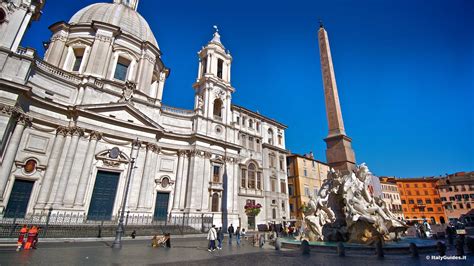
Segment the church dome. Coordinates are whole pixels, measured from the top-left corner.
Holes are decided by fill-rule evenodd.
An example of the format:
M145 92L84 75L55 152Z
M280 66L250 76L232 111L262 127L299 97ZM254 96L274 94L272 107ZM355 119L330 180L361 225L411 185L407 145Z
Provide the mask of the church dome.
M88 6L82 9L72 16L69 22L70 25L79 24L89 24L96 21L107 23L119 27L123 32L131 35L143 41L147 41L158 47L158 45L152 31L147 22L137 11L125 5L117 3L97 3Z

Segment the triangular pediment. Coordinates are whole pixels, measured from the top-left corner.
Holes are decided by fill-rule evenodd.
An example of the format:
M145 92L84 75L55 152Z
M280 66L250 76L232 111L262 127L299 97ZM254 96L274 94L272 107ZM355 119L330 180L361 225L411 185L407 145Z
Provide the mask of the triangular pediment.
M99 104L85 105L77 106L76 109L100 116L104 118L110 119L116 121L121 121L127 123L132 123L136 125L155 128L162 130L164 128L147 116L137 108L128 103L107 103L105 104Z

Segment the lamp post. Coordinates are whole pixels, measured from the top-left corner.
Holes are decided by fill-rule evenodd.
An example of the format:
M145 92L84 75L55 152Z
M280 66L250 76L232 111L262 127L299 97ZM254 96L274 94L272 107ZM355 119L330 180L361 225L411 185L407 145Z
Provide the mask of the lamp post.
M131 178L132 172L134 168L135 160L137 158L140 145L138 138L132 142L132 148L130 158L130 162L127 176L125 189L123 198L122 202L122 206L119 221L119 223L116 230L115 239L111 247L114 248L121 248L122 244L121 239L124 233L124 221L125 207L127 200L128 194Z

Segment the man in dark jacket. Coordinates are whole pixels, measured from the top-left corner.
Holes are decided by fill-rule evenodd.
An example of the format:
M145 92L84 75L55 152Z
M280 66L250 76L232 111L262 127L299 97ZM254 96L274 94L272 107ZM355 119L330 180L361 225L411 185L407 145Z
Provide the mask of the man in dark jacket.
M220 226L217 232L218 248L219 250L222 249L222 243L224 239L224 232Z
M232 236L234 233L234 228L232 224L228 227L229 241L229 245L233 244L232 243Z

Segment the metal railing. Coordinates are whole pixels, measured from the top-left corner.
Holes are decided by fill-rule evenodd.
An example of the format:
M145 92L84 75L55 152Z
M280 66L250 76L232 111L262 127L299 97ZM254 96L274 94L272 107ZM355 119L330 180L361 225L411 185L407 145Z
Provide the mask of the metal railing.
M20 229L23 225L31 226L35 225L41 227L39 236L49 238L68 238L105 237L114 236L120 214L114 216L106 215L100 215L88 216L83 213L76 213L64 211L54 211L51 209L45 212L25 215L20 213L10 214L5 214L0 219L0 238L16 238ZM133 231L139 236L148 236L167 233L174 234L194 234L207 232L212 225L213 221L213 214L168 214L162 217L154 217L151 215L139 215L133 214L127 211L125 218L124 229L127 236Z

